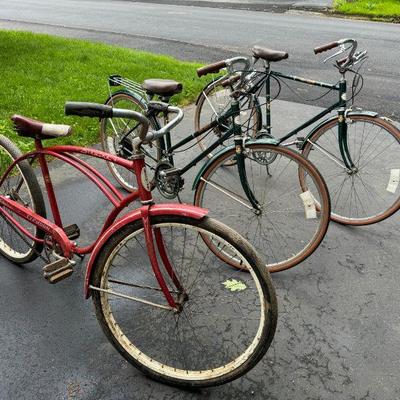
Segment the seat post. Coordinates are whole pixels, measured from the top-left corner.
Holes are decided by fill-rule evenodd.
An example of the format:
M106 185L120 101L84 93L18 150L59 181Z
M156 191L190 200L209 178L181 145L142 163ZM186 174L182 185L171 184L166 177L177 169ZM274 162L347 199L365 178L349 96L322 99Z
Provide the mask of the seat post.
M266 109L265 108L266 116L266 124L265 128L268 134L271 135L271 129L272 131L271 122L271 98L270 77L270 62L266 60L264 60L264 64L266 77L265 81L266 103L265 105Z
M39 162L47 193L54 221L56 225L62 228L62 222L57 202L55 194L53 185L51 179L45 154L42 153L43 147L40 138L35 137L35 146L37 153L38 151Z

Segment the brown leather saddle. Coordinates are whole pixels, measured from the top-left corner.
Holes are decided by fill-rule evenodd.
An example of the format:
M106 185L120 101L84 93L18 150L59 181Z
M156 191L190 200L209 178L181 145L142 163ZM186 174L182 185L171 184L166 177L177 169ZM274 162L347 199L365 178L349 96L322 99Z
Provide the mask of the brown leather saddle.
M19 136L30 137L38 139L45 139L56 138L70 135L72 132L72 127L68 125L50 124L42 122L19 115L13 115L11 119L14 123L14 127Z
M253 56L257 59L261 58L262 59L267 60L265 61L276 62L288 58L288 53L283 51L278 51L258 46L254 46L252 49Z
M175 94L182 92L182 83L173 80L161 79L147 79L142 83L142 87L149 95L156 95L166 97L170 97Z

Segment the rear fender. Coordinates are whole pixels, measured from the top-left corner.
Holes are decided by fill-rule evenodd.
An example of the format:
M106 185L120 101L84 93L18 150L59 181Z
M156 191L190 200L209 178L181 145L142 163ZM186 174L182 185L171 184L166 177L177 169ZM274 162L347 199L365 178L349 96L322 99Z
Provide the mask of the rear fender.
M112 93L107 99L105 103L106 104L108 104L113 96L120 94L123 94L128 95L134 98L139 102L144 109L147 109L147 104L144 99L144 98L132 91L130 91L126 89L121 89Z
M84 286L84 290L85 298L87 298L91 295L89 287L92 277L92 271L97 258L103 247L114 233L128 224L141 219L143 211L148 211L150 217L170 215L177 215L184 216L199 220L208 214L208 210L203 208L193 206L184 204L170 203L172 204L160 204L149 206L144 206L133 211L125 215L121 218L113 223L99 238L87 264L86 274Z

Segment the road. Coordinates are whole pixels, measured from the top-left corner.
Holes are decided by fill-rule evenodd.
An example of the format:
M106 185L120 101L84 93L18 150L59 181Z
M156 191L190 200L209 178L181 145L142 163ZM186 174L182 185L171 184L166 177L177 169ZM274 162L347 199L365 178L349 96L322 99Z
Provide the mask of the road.
M55 0L51 2L43 0L21 0L12 2L0 0L0 27L13 27L99 40L171 55L176 57L206 62L215 61L233 54L249 54L249 48L255 44L275 49L288 51L290 55L288 60L280 62L275 68L285 72L325 81L337 81L338 73L330 63L322 64L323 55L316 57L312 51L315 46L345 37L352 37L359 40L359 47L368 49L370 57L364 67L365 84L356 104L365 108L375 110L386 116L400 120L400 96L397 90L400 80L398 65L400 58L400 31L398 25L333 18L318 15L285 13L279 14L239 10L198 7L185 7L173 5L122 1ZM305 86L298 89L299 98L287 91L281 99L305 103L302 97L314 98L320 93L309 92Z
M228 385L199 392L185 392L150 381L126 362L109 344L97 323L91 304L82 299L85 259L70 278L54 286L47 284L41 275L42 262L38 261L22 268L0 259L0 398L5 400L26 399L142 400L267 399L336 399L392 400L400 397L399 372L400 368L399 265L400 253L398 244L400 213L386 221L369 227L351 228L332 224L320 248L307 260L294 269L273 275L279 302L278 329L271 349L256 367L244 377ZM13 19L26 22L1 22L0 26L41 31L76 37L82 37L152 50L188 59L199 59L205 62L246 50L249 43L255 43L250 27L253 22L260 32L268 35L268 46L290 50L291 58L281 64L283 71L329 80L330 67L315 59L310 50L314 45L344 36L359 36L372 54L369 62L375 87L382 97L370 104L385 109L394 105L397 94L389 95L399 84L398 70L393 67L400 52L394 43L398 26L335 20L305 15L273 14L188 7L162 6L124 2L92 1L69 2L21 1L17 4L0 0L0 18ZM95 238L101 217L110 209L98 192L76 173L53 162L51 169L61 207L65 208L63 223L78 223L84 243ZM310 107L294 103L278 103L275 125L286 130L298 119L315 111ZM191 129L193 112L191 107L173 139ZM191 201L190 183L196 170L187 176L183 200ZM159 18L168 16L168 26L161 35ZM237 35L234 21L243 23L243 34ZM191 157L197 150L193 149L184 156Z

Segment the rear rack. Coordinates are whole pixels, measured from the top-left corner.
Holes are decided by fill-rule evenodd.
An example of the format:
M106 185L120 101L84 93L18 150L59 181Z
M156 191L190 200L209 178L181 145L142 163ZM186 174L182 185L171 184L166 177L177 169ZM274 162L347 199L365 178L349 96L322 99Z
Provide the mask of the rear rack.
M141 84L127 78L117 75L112 75L110 76L109 77L108 82L110 89L110 94L111 92L111 87L120 86L124 87L126 90L134 94L135 94L147 105L149 101L146 91L142 88Z

